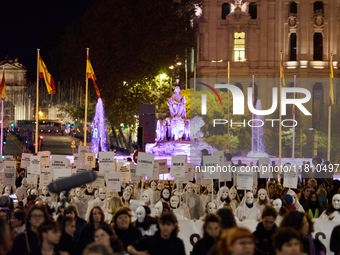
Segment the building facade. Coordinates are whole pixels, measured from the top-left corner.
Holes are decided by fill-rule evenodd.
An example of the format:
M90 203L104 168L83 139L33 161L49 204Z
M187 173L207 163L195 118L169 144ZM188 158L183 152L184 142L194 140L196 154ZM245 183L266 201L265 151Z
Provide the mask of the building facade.
M280 60L282 55L286 86L294 86L293 80L294 74L298 81L296 86L308 89L311 93L311 100L304 104L313 116L306 116L299 111L295 112L300 124L299 128L307 137L307 143L301 156L310 157L321 153L325 159L325 150L316 149L317 138L315 131L327 132L330 66L332 63L334 70L334 77L339 79L340 24L339 20L340 8L340 0L325 0L321 1L309 0L236 0L229 1L213 0L202 0L202 16L195 20L197 53L195 57L197 65L197 78L216 78L217 81L228 76L228 62L230 62L230 72L231 82L246 78L250 79L237 84L246 96L253 74L255 78L255 98L262 100L262 109L269 109L272 104L271 85L267 78L280 78ZM336 134L337 116L340 111L340 91L338 82L335 78L334 91L335 103L332 109L332 128L334 135ZM286 118L292 118L292 114L287 114ZM310 78L302 80L298 78Z

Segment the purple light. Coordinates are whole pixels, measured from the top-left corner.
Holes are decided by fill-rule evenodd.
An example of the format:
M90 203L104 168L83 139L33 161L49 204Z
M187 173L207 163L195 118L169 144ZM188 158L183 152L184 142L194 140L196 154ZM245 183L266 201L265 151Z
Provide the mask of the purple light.
M91 139L92 144L91 149L92 153L96 153L97 157L98 155L99 148L99 144L100 142L101 151L107 152L106 141L106 137L107 131L106 133L105 118L105 113L103 105L103 102L101 98L99 98L97 103L96 105L96 109L94 118L93 123L93 130L92 141Z

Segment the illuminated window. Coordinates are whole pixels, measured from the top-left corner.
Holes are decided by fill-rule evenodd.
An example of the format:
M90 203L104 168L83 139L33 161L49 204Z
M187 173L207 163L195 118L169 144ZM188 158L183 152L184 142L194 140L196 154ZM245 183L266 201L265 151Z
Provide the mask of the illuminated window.
M246 60L245 57L245 33L243 32L239 33L234 33L234 61L237 62L241 62Z

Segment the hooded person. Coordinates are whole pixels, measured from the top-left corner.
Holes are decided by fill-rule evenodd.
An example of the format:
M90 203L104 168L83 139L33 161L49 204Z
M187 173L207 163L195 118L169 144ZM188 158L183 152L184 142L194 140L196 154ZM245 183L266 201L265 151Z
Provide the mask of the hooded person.
M339 220L340 218L340 194L337 194L333 196L332 200L332 204L329 205L326 209L320 216L320 218L324 218L323 219L327 218L330 220L334 220L332 219Z
M252 192L247 192L246 195L244 203L242 204L238 207L237 208L235 212L235 216L241 221L242 221L245 219L253 219L257 220L260 219L261 215L261 213L259 209L255 206L254 205L254 197Z
M303 206L300 204L296 194L293 190L289 189L287 193L288 194L292 196L293 200L293 204L295 207L297 211L304 212Z
M187 206L188 204L191 219L198 219L204 215L204 212L202 202L200 196L195 193L193 183L189 182L186 187L186 192L182 194L183 201Z
M218 208L222 208L224 204L230 204L229 192L229 188L226 186L224 186L220 188L217 194L216 200L214 202L216 203L217 207Z
M290 194L286 194L283 198L285 200L286 204L285 208L289 211L295 211L296 209L295 205L292 203L294 202L293 198Z
M237 192L236 188L234 186L230 188L229 193L229 198L231 202L231 205L234 211L236 210L240 203L240 200L238 195Z
M263 210L268 203L269 199L268 201L268 194L266 190L264 189L259 189L257 195L258 193L258 197L256 203L255 201L255 206L260 210L261 214Z
M149 207L147 206L141 206L137 208L136 215L137 218L135 222L133 223L135 227L137 227L140 231L142 235L143 236L148 235L146 236L151 236L155 234L158 229L157 226L157 220L154 218L150 216L151 211Z

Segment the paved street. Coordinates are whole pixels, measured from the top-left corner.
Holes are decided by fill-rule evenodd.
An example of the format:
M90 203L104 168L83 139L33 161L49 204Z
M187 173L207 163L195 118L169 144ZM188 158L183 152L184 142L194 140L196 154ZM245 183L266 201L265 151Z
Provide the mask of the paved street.
M44 136L43 141L44 145L41 150L46 151L51 151L52 154L61 155L71 155L73 154L73 150L71 147L71 141L74 140L76 141L76 145L75 152L77 152L78 145L80 140L78 138L70 137L67 135L55 134L51 134L46 133L42 134L39 134ZM21 156L22 151L20 147L15 142L11 137L12 136L8 135L7 138L5 149L5 153L6 155L13 154L13 156ZM87 143L88 146L91 146L91 143Z

